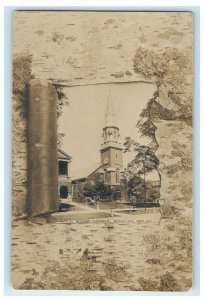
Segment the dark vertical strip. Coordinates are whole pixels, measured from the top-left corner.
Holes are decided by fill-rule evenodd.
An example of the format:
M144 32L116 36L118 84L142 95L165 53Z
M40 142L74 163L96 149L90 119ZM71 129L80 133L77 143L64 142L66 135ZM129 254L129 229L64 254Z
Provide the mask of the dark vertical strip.
M28 212L30 216L35 216L51 212L58 209L58 168L57 145L57 94L53 86L46 81L32 80L29 85L29 95L28 130L28 172L29 176L28 189Z

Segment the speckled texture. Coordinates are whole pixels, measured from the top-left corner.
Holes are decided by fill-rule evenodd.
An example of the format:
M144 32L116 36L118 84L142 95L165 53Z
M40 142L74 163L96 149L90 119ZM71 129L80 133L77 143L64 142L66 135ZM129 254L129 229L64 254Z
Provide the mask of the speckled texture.
M160 161L159 168L162 180L161 193L161 203L169 206L161 219L158 213L108 218L108 220L121 219L122 223L113 224L113 229L108 229L103 223L74 224L73 225L50 223L41 224L24 221L13 222L12 264L13 286L18 289L62 289L133 290L188 291L192 286L192 137L191 110L192 106L191 97L181 98L179 104L177 98L172 102L169 98L169 85L166 76L158 90L158 103L164 108L169 108L168 113L152 114L152 120L157 128L156 139L159 146L156 153ZM13 52L15 58L27 52L32 55L32 73L38 78L65 85L76 85L115 82L144 81L158 81L153 75L147 79L142 72L135 72L134 59L139 47L160 55L168 48L175 48L185 55L185 59L191 63L193 44L193 17L191 13L161 13L105 12L15 12L14 17ZM22 118L23 103L20 98L14 97L14 105L13 124L19 124L13 127L13 204L19 215L25 211L27 172L27 158L26 119ZM192 70L190 70L184 82L179 82L181 91L186 94L192 92ZM172 205L176 211L170 210ZM20 111L15 108L20 105ZM128 222L133 218L134 222Z
M160 278L168 272L176 279L177 285L173 286L173 290L185 291L189 290L191 283L191 264L189 264L190 256L187 260L185 250L181 250L181 245L179 239L179 234L175 232L175 228L171 228L167 229L168 222L164 220L159 224L160 214L156 213L133 215L130 213L122 216L104 219L91 220L85 220L78 223L49 223L41 225L38 223L28 223L25 221L18 221L13 228L13 250L12 261L13 287L17 289L38 289L105 290L141 290L142 288L139 283L139 278L151 279L157 283L153 285L155 290L161 290ZM177 225L174 221L171 226ZM166 234L162 234L165 230Z

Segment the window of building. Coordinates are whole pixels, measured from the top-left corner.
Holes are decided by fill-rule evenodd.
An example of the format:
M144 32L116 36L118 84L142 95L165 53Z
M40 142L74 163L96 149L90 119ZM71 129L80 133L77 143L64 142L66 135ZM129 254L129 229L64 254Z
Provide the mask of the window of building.
M68 187L66 186L61 186L60 189L60 198L63 198L64 199L68 197Z
M59 161L59 165L58 163L59 167L59 175L68 175L68 163L65 161Z
M104 170L104 183L107 183L108 179L107 178L107 172L108 171Z
M120 181L120 170L116 170L116 183L119 183Z

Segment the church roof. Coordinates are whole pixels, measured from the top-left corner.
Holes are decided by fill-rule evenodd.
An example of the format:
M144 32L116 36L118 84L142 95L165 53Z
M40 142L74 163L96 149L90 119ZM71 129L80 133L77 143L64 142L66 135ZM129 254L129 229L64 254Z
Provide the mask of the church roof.
M79 170L74 171L71 175L73 181L78 180L84 179L88 177L100 169L103 166L99 163L86 167Z
M71 159L73 158L71 156L62 150L63 149L58 148L58 159L72 160Z
M118 127L117 124L117 119L116 110L115 112L114 104L112 99L110 90L109 89L109 94L107 106L105 114L105 126L103 127Z

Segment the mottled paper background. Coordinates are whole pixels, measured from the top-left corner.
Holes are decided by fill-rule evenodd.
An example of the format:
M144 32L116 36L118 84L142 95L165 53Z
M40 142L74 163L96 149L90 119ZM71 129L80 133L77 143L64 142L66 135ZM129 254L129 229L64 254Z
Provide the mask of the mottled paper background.
M99 12L16 11L13 20L13 54L15 58L25 54L32 54L32 72L36 78L43 79L68 86L75 86L88 84L138 81L153 82L158 85L157 109L151 106L148 110L156 130L154 139L158 146L156 154L160 161L159 169L161 176L161 193L160 202L166 210L140 214L126 213L110 217L110 212L100 211L96 213L100 220L90 220L94 213L91 209L84 212L79 207L61 219L54 213L49 224L39 221L15 220L16 216L20 217L25 213L28 172L27 171L27 158L26 121L21 114L24 110L23 103L14 94L13 117L13 214L12 266L13 286L18 289L112 290L145 291L189 291L192 286L192 71L193 37L193 15L189 12ZM165 51L169 54L169 63L165 57L166 71L160 78L157 66L163 59ZM80 224L80 214L83 219L83 212L91 218ZM71 222L66 224L67 220L79 219L79 223ZM155 67L157 74L148 75ZM135 57L142 47L141 56ZM137 60L140 72L135 64ZM88 248L89 256L85 255Z

